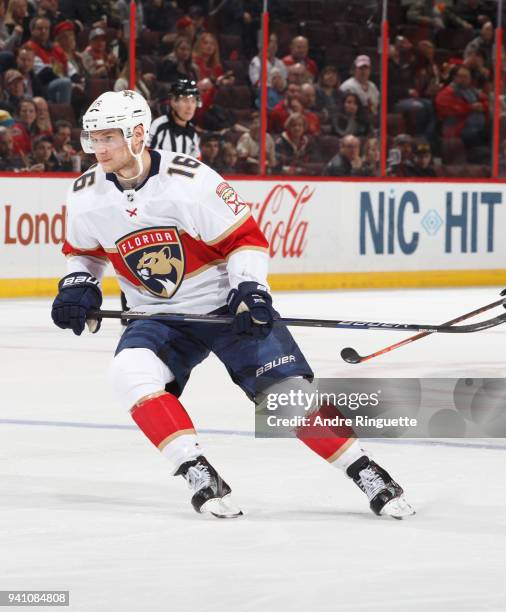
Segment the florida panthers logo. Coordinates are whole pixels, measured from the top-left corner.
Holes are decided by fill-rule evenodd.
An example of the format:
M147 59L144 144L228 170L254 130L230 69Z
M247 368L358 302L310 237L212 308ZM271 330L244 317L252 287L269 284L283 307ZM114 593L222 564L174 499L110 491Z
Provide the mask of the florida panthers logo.
M118 251L127 267L149 292L158 297L169 298L175 294L183 279L185 264L184 253L178 232L175 227L166 227L162 228L150 228L133 232L122 238L116 242Z

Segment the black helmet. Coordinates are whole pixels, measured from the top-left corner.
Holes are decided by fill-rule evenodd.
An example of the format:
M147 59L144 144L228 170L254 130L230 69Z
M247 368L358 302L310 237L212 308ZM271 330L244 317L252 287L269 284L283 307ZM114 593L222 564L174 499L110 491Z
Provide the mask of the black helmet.
M181 96L195 96L198 105L200 106L200 93L197 84L194 80L183 78L181 78L174 82L170 85L169 96L171 98L177 98Z

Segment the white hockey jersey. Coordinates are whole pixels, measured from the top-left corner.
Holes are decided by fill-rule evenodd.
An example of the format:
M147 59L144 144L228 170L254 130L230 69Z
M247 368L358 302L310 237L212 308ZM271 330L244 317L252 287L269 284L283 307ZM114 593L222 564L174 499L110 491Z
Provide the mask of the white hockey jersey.
M69 189L66 234L63 252L68 258L68 272L86 271L101 279L109 260L114 267L129 307L148 312L171 312L208 313L224 305L229 291L243 281L255 281L266 285L268 261L267 242L252 216L249 208L226 181L209 167L192 157L173 152L150 150L151 167L148 177L135 189L123 190L114 174L105 174L98 164L78 178Z

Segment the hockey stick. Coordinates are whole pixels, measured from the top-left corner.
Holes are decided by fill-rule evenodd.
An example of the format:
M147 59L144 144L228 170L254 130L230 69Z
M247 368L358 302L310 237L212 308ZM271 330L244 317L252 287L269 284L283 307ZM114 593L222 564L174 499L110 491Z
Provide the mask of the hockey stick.
M470 333L488 329L506 322L506 313L496 317L474 324L455 327L444 325L437 326L426 324L417 324L373 322L342 320L306 319L292 318L277 318L274 323L283 324L289 326L312 327L343 329L399 331L409 331L439 333ZM170 313L157 313L149 314L144 312L128 311L124 312L120 311L101 310L89 313L89 318L106 318L138 320L157 320L178 323L196 323L229 324L233 322L234 317L230 315Z
M350 347L344 348L341 352L342 359L348 363L355 364L363 362L398 348L425 337L432 334L430 331L425 331L393 344L373 353L364 356L360 355L354 348ZM497 306L503 305L505 300L501 299L453 319L442 325L447 326L455 324L482 313Z

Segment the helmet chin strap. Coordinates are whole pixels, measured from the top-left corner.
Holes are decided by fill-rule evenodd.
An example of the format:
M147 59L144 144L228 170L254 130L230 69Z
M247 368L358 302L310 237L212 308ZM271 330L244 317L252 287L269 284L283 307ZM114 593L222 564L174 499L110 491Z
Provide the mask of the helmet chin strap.
M145 144L146 143L142 142L142 147L140 153L137 154L133 152L132 147L132 142L131 138L127 140L127 144L129 151L132 156L136 161L139 168L139 172L131 177L125 177L118 173L114 173L123 181L132 181L136 179L142 175L144 170L144 166L142 156L143 158L143 153L145 149Z

